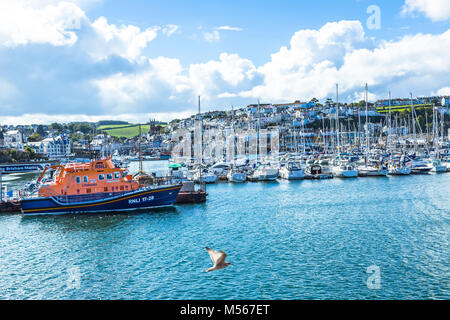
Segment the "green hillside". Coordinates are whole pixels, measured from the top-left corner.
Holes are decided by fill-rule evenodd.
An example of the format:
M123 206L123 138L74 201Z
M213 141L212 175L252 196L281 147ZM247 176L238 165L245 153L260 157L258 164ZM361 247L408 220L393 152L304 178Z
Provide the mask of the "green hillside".
M101 130L114 137L124 137L129 138L134 137L139 135L139 125L104 125L106 126L102 126L98 127L98 130ZM150 125L141 125L141 131L143 134L148 132L150 128Z
M100 126L97 128L99 131L103 131L110 135L114 137L119 137L117 138L124 137L129 138L134 137L139 135L139 125L137 124L131 124L127 125L104 125ZM148 124L143 124L145 125L141 125L141 130L142 134L146 133L150 130L150 125ZM167 125L161 125L163 127Z

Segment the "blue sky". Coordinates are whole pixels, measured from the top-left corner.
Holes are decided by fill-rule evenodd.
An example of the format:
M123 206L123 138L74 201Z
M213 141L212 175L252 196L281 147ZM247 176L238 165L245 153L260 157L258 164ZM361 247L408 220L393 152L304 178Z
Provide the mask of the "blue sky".
M213 110L244 106L259 100L273 103L334 97L334 83L340 83L343 101L359 100L362 96L364 82L369 84L371 100L385 98L389 89L396 96L450 94L450 85L447 80L450 72L450 0L411 0L377 1L354 0L334 1L323 0L311 1L230 1L66 0L28 0L6 1L0 0L0 123L32 123L81 120L120 119L136 122L152 118L167 120L187 116L196 110L197 95L201 95L204 110ZM368 7L375 5L380 9L380 29L370 28L367 21L373 13L367 13Z

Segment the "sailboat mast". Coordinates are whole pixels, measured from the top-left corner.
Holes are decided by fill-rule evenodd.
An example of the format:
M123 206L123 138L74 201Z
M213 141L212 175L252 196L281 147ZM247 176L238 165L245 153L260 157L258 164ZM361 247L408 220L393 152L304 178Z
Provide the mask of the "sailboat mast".
M199 180L203 187L202 174L202 164L203 142L203 133L202 122L201 121L200 133L200 148L199 153L200 151L200 155L199 162L200 160L199 169ZM201 116L201 98L199 94L198 99L198 115L200 122L202 119L200 120Z
M367 164L369 149L369 131L368 112L368 85L366 82L365 89L365 108L366 122L365 126L366 144L366 164Z
M392 125L391 112L391 91L389 91L389 114L388 125L387 142L387 147L389 153L390 151L391 143L390 138L390 134Z
M413 97L412 93L410 93L411 104L411 108L412 126L413 131L414 147L414 151L415 153L417 148L416 143L416 131L415 120L414 116L415 112L414 108Z
M141 142L141 124L139 124L139 172L143 172L142 153Z
M340 135L339 120L339 93L338 84L336 84L336 125L337 143L337 147L338 155L340 152L340 140L339 133Z

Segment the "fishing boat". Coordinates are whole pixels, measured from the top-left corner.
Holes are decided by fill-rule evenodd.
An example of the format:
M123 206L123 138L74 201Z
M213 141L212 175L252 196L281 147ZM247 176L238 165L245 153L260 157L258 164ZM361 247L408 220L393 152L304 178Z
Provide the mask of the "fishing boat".
M206 202L206 201L207 194L203 187L196 189L195 187L195 183L192 181L184 181L183 185L176 198L176 203L179 204L184 204L201 203Z
M164 185L155 185L153 177L142 172L134 176L127 174L126 169L115 166L110 157L99 160L93 160L88 163L70 163L51 167L52 177L49 181L43 180L46 170L41 175L36 182L34 190L21 192L21 198L22 214L29 215L104 212L116 212L138 210L173 205L182 186L180 183L174 185L169 181L161 181Z

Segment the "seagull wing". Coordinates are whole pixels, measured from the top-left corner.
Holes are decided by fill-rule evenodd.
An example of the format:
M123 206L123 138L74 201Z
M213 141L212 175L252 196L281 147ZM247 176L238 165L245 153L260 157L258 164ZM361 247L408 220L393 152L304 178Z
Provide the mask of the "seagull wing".
M219 265L223 264L225 261L225 259L227 255L225 252L221 251L220 251L217 256L216 260L216 264Z
M218 252L214 250L207 247L206 248L206 249L214 265L218 264L217 263L217 260L221 254Z

